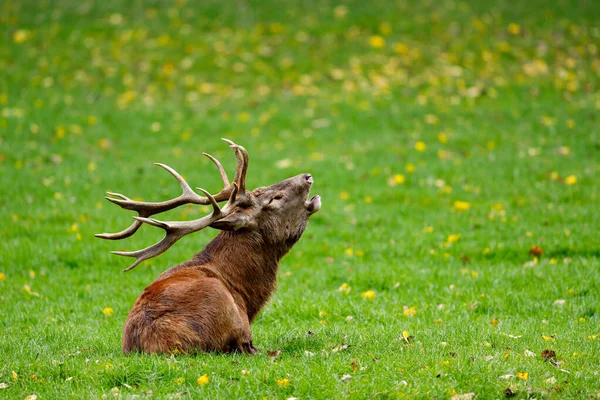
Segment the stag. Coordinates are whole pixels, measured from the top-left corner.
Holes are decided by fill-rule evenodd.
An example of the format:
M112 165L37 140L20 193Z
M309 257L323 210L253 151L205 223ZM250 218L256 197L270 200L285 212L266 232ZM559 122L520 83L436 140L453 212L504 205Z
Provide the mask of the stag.
M231 146L238 160L234 180L230 182L220 162L209 154L204 153L218 168L224 187L218 194L212 195L204 189L198 188L205 196L198 195L175 170L163 164L156 164L169 172L180 183L182 194L171 200L160 202L135 201L119 193L107 192L107 199L125 209L138 212L132 225L121 232L97 234L99 238L115 240L132 236L144 223L162 229L167 233L161 241L142 250L130 252L112 252L118 255L136 258L134 263L124 271L131 270L145 260L160 255L184 236L208 227L222 231L202 250L188 261L172 267L158 276L137 299L128 316L123 329L122 348L125 353L136 352L156 353L237 352L255 354L258 350L253 346L250 325L275 290L279 261L301 237L311 215L320 209L321 203L319 195L308 198L313 179L310 174L301 174L270 186L247 191L245 181L248 164L248 154L245 148L223 138ZM184 204L212 205L212 213L192 221L161 221L150 217ZM221 208L219 202L225 202Z

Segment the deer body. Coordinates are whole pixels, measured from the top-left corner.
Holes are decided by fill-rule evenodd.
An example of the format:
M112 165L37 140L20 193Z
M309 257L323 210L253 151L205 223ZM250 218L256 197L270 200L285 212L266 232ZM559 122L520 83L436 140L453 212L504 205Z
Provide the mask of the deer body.
M252 335L249 326L276 288L276 276L281 253L275 251L254 232L221 232L204 250L189 261L174 267L160 275L140 296L131 310L123 331L123 352L140 350L150 353L164 353L176 350L183 352L204 351L237 351L252 353L256 351L252 344Z
M245 171L247 167L247 154L243 148L230 142L238 157L238 169L233 184L229 185L221 166L214 158L225 184L223 191L214 197L202 190L208 198L197 196L176 172L163 166L179 180L184 192L180 197L169 202L155 203L134 202L122 195L110 194L120 199L107 198L124 208L137 210L140 215L131 227L120 233L96 235L108 239L120 239L134 233L140 226L139 221L163 228L168 234L157 244L136 252L116 254L136 257L136 261L129 269L146 259L162 253L183 235L209 226L222 231L204 249L190 260L164 271L137 299L124 325L122 347L124 352L140 351L148 353L157 353L211 351L255 353L250 325L275 290L279 261L301 237L310 216L321 208L319 195L307 199L313 180L309 174L302 174L268 187L262 187L250 192L245 191ZM182 204L182 196L201 204L205 201L213 205L213 213L196 221L182 222L162 222L146 217ZM221 209L216 203L228 197L228 204Z

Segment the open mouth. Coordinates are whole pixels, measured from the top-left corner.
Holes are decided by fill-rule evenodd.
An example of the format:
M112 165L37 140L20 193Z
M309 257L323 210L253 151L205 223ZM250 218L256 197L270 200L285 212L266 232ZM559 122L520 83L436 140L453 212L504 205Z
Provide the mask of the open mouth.
M309 189L307 193L307 199L305 203L306 207L310 214L312 214L316 212L320 209L321 205L320 195L315 195L308 199L312 185L314 182L312 175L308 174L307 173L304 177L305 181L309 184Z

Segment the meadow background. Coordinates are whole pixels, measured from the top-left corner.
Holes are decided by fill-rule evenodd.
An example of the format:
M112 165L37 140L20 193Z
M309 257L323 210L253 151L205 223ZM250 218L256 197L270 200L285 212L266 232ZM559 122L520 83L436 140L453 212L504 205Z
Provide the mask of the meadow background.
M597 398L600 394L600 272L598 170L600 163L600 4L596 1L316 1L146 1L2 0L0 12L0 398L20 399L99 398L434 398L438 399L503 398ZM324 206L313 218L302 240L282 262L279 289L252 327L260 355L124 356L119 348L122 325L137 295L162 271L199 251L217 233L207 230L181 240L170 251L128 273L120 272L132 260L111 255L109 250L142 248L161 238L161 231L146 226L124 243L95 240L94 233L119 231L130 224L132 214L103 200L106 189L144 200L164 200L179 194L178 184L152 162L164 162L182 173L191 185L217 191L220 183L216 168L200 153L209 151L233 172L235 158L221 136L245 146L250 152L248 187L264 186L305 171L315 175L313 194L321 194ZM187 206L159 218L194 219L208 212L205 207ZM278 357L269 357L267 350L280 350Z

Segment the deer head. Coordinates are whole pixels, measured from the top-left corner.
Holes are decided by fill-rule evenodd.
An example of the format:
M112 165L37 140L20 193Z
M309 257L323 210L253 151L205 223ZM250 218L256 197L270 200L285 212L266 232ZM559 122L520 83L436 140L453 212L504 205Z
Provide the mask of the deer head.
M107 192L107 199L125 209L137 211L138 215L132 225L121 232L97 234L96 237L112 240L122 239L133 235L144 223L164 229L166 233L165 237L157 243L144 249L131 252L113 252L114 254L136 258L136 260L126 271L133 269L143 261L161 254L184 236L208 227L225 231L240 232L254 232L260 234L265 242L280 245L286 245L288 249L300 238L311 215L320 209L321 204L319 195L308 199L313 180L311 174L302 174L267 187L258 188L253 191L246 191L245 180L248 164L248 153L244 148L224 138L234 151L238 161L234 181L230 183L226 173L217 159L208 154L203 153L214 162L218 169L223 182L224 188L214 196L205 190L198 188L206 197L198 195L175 170L163 164L156 163L177 179L182 189L182 195L170 200L161 202L146 202L134 201L119 193ZM211 214L192 221L161 221L148 217L189 203L194 204L212 205L213 209ZM221 209L218 202L228 201Z

